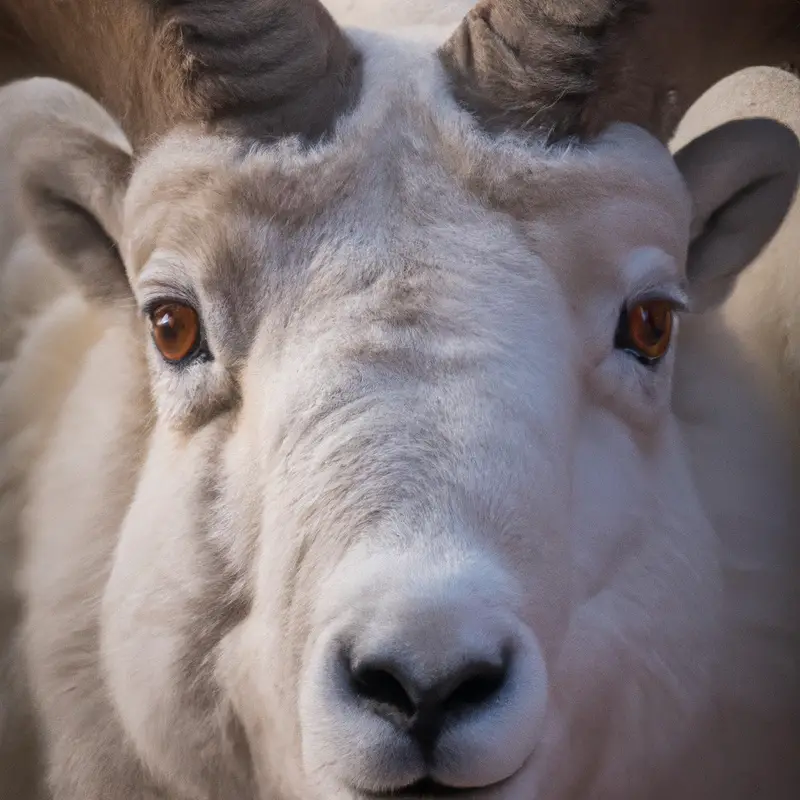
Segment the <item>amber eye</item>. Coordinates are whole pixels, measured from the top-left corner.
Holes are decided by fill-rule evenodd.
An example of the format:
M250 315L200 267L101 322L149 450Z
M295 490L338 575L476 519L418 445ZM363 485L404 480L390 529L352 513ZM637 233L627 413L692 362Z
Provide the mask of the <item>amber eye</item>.
M166 303L158 306L150 313L150 317L154 342L161 354L167 361L174 362L182 361L194 352L199 344L200 336L200 325L197 312L189 306L181 303Z
M674 304L668 300L650 300L635 305L622 311L615 340L615 346L632 354L645 363L652 364L661 359L667 352L670 344L675 310Z

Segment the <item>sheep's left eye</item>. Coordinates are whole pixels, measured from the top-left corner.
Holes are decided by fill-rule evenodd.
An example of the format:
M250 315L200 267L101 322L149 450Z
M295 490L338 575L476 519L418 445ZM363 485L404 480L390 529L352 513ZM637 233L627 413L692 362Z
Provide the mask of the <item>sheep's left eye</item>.
M643 363L652 366L666 355L671 341L675 309L674 304L668 300L650 300L622 309L615 338L615 347L630 353Z

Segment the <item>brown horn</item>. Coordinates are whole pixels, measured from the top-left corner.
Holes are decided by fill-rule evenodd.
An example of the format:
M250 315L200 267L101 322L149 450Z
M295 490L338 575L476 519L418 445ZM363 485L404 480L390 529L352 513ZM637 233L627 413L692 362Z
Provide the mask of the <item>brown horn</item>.
M480 0L439 53L450 76L457 99L491 130L518 128L544 131L552 140L567 135L592 136L614 121L634 122L667 142L687 108L707 89L727 75L752 65L780 65L800 55L800 4L795 0Z
M182 122L197 122L233 130L262 140L297 134L313 139L325 133L359 88L360 58L319 0L38 0L0 0L0 79L37 75L60 78L83 88L114 114L135 145Z

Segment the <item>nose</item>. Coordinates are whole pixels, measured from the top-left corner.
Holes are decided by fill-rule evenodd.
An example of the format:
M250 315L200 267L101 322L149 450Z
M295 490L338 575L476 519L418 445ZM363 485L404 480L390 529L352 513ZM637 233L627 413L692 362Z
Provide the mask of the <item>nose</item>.
M455 653L430 676L420 663L406 660L393 653L377 653L351 662L349 666L351 689L361 706L392 724L399 731L414 738L426 754L432 752L441 732L449 722L465 718L471 713L477 714L499 696L508 676L509 652L499 649L467 656Z
M314 641L299 686L304 768L318 780L359 793L420 795L432 787L438 791L480 791L512 779L525 768L544 730L548 691L548 677L543 651L535 632L517 615L517 591L507 573L486 560L453 565L443 577L440 566L409 559L408 565L393 563L389 575L385 561L378 561L375 573L360 564L359 574L335 584L341 593L325 598L331 609Z

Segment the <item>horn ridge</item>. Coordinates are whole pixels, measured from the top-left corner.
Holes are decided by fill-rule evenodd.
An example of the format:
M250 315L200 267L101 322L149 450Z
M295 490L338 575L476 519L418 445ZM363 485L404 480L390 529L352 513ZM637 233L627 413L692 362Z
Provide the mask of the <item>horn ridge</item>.
M361 59L319 0L152 0L177 34L185 59L186 79L210 123L233 129L259 139L272 139L296 133L314 139L327 132L331 120L348 108L360 87Z
M538 131L551 140L567 136L592 137L613 121L637 123L667 143L688 107L718 80L748 66L796 63L800 54L800 4L795 0L480 0L438 52L456 100L489 130L521 129Z
M361 57L318 0L47 0L0 0L0 80L37 75L61 78L87 91L115 116L136 146L180 123L198 123L215 129L265 141L292 134L315 140L329 131L336 118L352 103L360 88Z
M453 36L440 48L439 55L458 101L477 116L491 131L512 128L544 131L551 139L569 135L579 127L584 107L597 88L596 74L608 39L625 19L648 12L647 0L597 0L590 2L484 0L469 12Z

